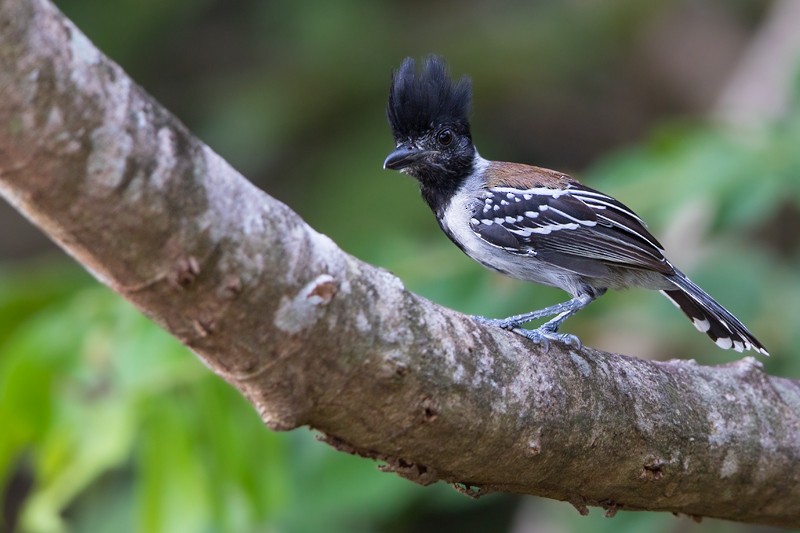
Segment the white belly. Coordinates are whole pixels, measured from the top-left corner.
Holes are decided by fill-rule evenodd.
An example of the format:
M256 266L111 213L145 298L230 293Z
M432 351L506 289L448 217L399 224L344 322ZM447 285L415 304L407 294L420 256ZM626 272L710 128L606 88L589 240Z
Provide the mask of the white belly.
M478 198L483 189L481 180L471 177L464 184L446 209L441 225L446 234L470 257L486 267L518 279L561 288L572 294L577 294L575 273L548 264L544 265L535 255L533 251L528 255L516 254L490 244L478 236L470 227L470 221L475 210L481 202Z

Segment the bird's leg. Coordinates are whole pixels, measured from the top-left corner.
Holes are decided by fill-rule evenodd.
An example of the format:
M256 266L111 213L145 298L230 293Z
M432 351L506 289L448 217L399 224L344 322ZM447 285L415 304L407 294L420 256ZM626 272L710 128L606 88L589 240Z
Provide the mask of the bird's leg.
M538 328L547 331L555 333L563 322L568 318L587 306L597 297L593 295L585 294L568 301L570 308L562 312Z
M472 317L480 323L510 330L516 329L523 324L540 318L554 316L555 318L543 325L543 329L548 324L554 323L554 327L550 331L556 331L561 322L590 303L594 299L588 295L582 295L568 301L553 305L542 309L508 317L504 319L495 319L478 316Z
M555 340L581 347L580 340L573 334L559 334L557 331L562 322L585 307L604 291L596 293L584 293L568 301L539 310L509 317L505 319L490 319L482 317L473 317L480 323L494 326L513 331L537 343L542 342L549 347L549 340ZM533 330L525 329L518 327L525 323L539 318L556 315L556 316L538 328Z

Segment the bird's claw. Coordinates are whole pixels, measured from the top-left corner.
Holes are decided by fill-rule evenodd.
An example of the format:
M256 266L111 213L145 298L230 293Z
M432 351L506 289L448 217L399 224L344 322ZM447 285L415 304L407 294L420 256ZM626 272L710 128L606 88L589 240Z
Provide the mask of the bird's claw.
M578 349L582 347L580 339L576 336L572 334L558 333L548 328L542 327L533 330L517 328L512 331L521 335L538 344L542 344L545 351L549 351L550 341L560 342L569 346L571 345Z
M520 328L520 323L507 319L494 319L475 315L470 318L482 325L500 328L517 333L538 344L541 344L547 352L551 341L560 342L567 345L571 345L578 349L582 347L580 339L576 336L572 334L558 333L554 327L545 324L536 329L530 329Z

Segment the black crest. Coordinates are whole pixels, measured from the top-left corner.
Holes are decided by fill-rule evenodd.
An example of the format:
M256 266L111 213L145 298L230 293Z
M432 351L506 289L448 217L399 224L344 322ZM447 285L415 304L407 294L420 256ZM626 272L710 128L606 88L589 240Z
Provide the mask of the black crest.
M464 133L469 133L468 115L471 98L471 80L465 75L455 83L450 79L448 69L444 60L432 54L424 60L421 72L417 73L415 59L407 57L399 68L393 74L387 109L387 113L395 138L400 139L421 135L437 125L446 124L457 127Z

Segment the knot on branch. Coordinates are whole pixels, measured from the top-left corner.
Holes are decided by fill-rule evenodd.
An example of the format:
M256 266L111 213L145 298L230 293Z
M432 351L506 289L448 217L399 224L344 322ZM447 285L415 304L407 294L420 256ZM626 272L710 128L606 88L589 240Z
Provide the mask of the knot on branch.
M648 459L644 464L639 478L646 481L657 481L663 478L664 470L668 463L664 459L652 457Z
M322 310L327 306L338 292L338 283L330 274L321 274L307 284L292 298L283 295L274 317L274 323L277 328L286 333L295 334L311 327L318 321L322 314Z

